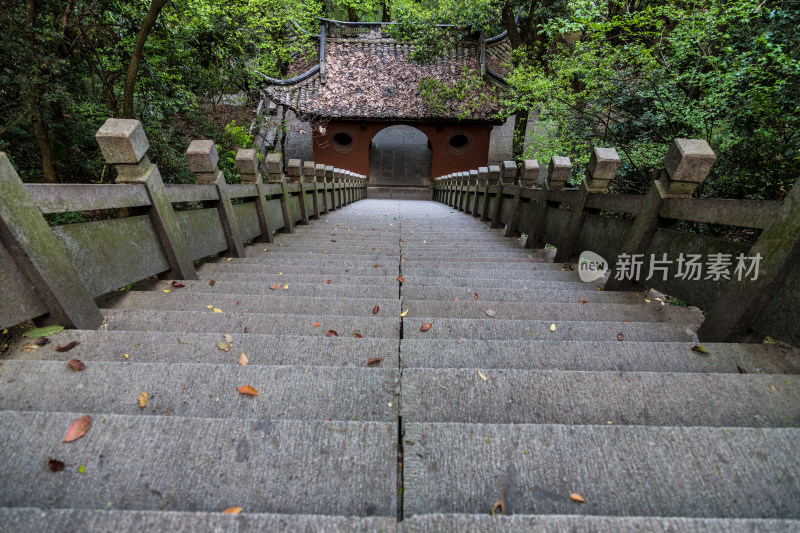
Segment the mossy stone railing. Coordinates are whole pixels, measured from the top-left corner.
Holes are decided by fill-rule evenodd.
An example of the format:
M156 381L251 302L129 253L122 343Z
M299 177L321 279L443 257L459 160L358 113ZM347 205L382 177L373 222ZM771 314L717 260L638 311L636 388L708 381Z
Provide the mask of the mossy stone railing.
M187 152L188 164L197 177L196 184L164 184L157 166L146 155L149 144L139 121L110 118L95 135L108 164L114 164L119 174L114 185L23 184L7 156L0 152L0 287L0 329L33 319L93 330L103 319L94 298L155 275L179 279L198 279L194 261L217 254L233 257L245 256L244 242L272 242L276 231L292 232L295 226L366 197L366 176L290 158L285 174L281 154L267 154L268 183L263 183L255 150L239 150L235 160L242 184L227 184L218 166L218 156L213 141L192 141ZM131 216L56 226L47 225L45 214L111 210L127 209Z
M577 190L564 189L572 171L569 158L553 157L543 187L533 188L539 172L539 163L531 159L519 166L513 162L442 176L434 180L434 199L486 221L493 227L503 227L506 236L528 235L526 247L556 246L556 262L574 261L582 251L591 251L608 260L613 273L605 286L606 290L654 288L708 312L698 333L704 341L744 341L769 336L800 347L800 215L800 187L796 184L784 199L775 201L691 198L695 188L704 181L715 160L715 154L704 140L675 139L670 147L662 170L646 195L605 194L621 163L614 148L594 148L585 177ZM677 275L679 266L673 261L681 255L698 254L705 258L717 254L735 259L740 253L749 258L761 256L757 279L714 278L690 279ZM666 257L671 260L666 271L642 283L616 279L614 268L617 257L638 254L650 261ZM760 235L754 245L675 229L682 221L725 225L760 230Z

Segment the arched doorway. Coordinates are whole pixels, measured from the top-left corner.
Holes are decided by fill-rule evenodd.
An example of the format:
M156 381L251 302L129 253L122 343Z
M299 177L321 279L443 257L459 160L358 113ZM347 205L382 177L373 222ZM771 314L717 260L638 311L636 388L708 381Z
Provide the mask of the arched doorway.
M418 129L405 125L394 125L381 130L373 138L369 148L369 168L370 184L377 186L415 187L430 187L432 155L432 147L427 135Z

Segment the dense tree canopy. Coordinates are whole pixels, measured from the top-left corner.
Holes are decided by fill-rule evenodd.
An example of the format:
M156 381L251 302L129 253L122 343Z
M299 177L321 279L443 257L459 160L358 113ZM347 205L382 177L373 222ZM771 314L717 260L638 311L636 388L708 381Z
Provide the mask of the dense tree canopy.
M620 179L614 183L618 191L643 192L673 137L705 137L720 156L711 178L699 194L754 198L778 198L796 179L800 163L800 16L792 2L748 0L533 0L307 0L299 3L274 0L234 0L222 3L205 0L142 1L98 0L27 0L23 3L2 0L0 50L0 145L28 181L99 181L105 173L92 135L106 117L125 114L125 82L138 59L129 93L133 116L144 122L156 159L170 180L189 178L181 152L189 136L207 135L232 146L248 141L230 120L247 118L223 112L219 97L231 93L256 94L259 71L275 77L286 74L290 57L310 44L291 30L291 19L314 31L317 16L349 20L394 21L397 37L418 41L421 59L441 53L457 30L435 27L445 22L491 35L507 30L514 50L505 115L516 114L518 137L514 150L519 158L534 154L544 164L555 154L571 156L579 179L591 146L616 146L624 160ZM522 138L529 112L538 119L532 141L524 148ZM136 41L158 4L162 5L137 55ZM420 89L435 99L436 88L429 83Z

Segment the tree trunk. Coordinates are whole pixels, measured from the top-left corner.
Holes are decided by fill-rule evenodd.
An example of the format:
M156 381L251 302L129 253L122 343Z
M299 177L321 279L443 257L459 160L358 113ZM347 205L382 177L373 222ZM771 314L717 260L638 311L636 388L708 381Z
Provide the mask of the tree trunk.
M123 118L133 118L134 112L133 100L139 64L143 56L143 51L146 40L167 0L151 0L150 8L136 37L132 56L127 71L125 83L123 103Z
M529 116L529 111L526 109L518 109L515 114L514 129L512 145L512 153L514 159L518 160L524 155L525 138Z
M391 14L389 9L387 0L382 0L381 5L382 10L382 14L381 21L384 22L390 22L391 20Z
M358 22L358 14L354 7L350 6L351 5L346 5L347 14L349 23L350 22Z
M53 164L53 155L46 123L43 116L43 107L41 101L41 77L38 66L34 65L32 79L30 87L30 103L32 123L41 157L44 180L49 183L57 182ZM28 36L32 49L36 50L36 36L35 32L36 16L36 9L35 0L26 0L26 21L29 27Z

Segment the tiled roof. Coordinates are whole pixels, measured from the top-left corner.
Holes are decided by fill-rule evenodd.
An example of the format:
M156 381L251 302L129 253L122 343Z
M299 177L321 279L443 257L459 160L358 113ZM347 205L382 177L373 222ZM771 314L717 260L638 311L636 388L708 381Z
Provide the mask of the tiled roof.
M455 83L469 73L480 76L480 46L477 40L457 41L443 57L439 57L429 64L420 64L410 59L415 45L397 42L379 31L362 35L328 38L325 47L325 84L317 72L289 85L268 85L265 90L275 102L289 106L300 114L323 117L356 119L377 118L392 120L491 120L500 109L500 99L505 89L504 84L487 75L483 86L472 88L470 96L483 96L482 104L475 109L465 110L463 102L453 101L434 111L423 100L419 91L419 82L425 78L434 78L445 83ZM502 65L510 55L510 46L502 39L487 45L487 64L492 71L503 73Z

